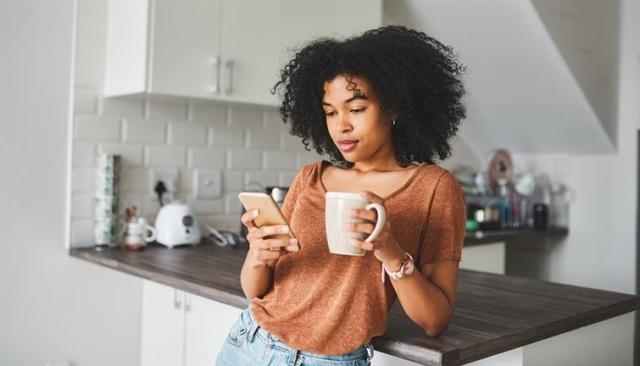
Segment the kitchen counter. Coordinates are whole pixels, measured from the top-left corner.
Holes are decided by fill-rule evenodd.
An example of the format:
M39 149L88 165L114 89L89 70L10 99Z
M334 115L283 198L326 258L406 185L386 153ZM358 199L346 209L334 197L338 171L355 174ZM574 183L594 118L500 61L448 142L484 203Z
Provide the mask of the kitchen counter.
M546 228L545 230L535 230L531 228L521 229L488 230L472 232L466 232L465 235L464 247L483 244L507 241L516 240L541 240L546 238L550 239L566 237L568 234L568 228L562 227L552 227L554 226Z
M640 309L640 296L619 293L467 270L459 270L457 302L452 322L447 331L437 337L429 337L406 316L397 301L390 313L388 327L385 335L372 340L376 350L412 361L430 365L459 365L501 353L585 326ZM244 249L228 247L224 248L207 243L192 247L179 247L170 250L156 244L150 245L140 252L123 251L117 248L110 248L100 251L90 248L72 248L69 252L71 256L179 289L239 308L245 308L249 303L242 292L239 273L246 253Z

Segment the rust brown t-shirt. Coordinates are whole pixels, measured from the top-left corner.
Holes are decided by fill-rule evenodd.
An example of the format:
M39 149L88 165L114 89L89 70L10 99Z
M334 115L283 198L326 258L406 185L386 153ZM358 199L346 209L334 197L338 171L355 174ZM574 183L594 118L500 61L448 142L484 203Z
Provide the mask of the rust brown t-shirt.
M298 252L290 252L280 258L274 268L274 285L262 298L251 298L251 309L259 325L277 337L290 347L304 351L328 355L337 355L353 351L376 336L384 334L387 324L387 312L397 297L389 278L381 282L382 264L370 251L363 256L334 255L329 252L325 232L325 189L320 179L322 169L332 163L322 160L303 166L289 187L282 210L302 249ZM460 261L466 217L464 195L454 175L440 166L432 164L417 167L402 186L384 199L393 235L401 246L416 259L417 269L427 262L445 259Z

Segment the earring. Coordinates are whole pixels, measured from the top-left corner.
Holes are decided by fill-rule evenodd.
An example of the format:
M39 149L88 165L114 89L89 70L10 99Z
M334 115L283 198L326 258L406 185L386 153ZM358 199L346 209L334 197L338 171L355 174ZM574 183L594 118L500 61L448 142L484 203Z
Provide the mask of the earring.
M392 126L395 127L396 122L395 118L392 122Z

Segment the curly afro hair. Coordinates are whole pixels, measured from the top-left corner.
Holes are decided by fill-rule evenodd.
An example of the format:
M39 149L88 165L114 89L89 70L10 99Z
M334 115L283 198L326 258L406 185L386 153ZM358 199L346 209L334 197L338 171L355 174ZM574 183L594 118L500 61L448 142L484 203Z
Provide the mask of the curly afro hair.
M462 78L465 68L458 60L452 49L424 33L401 26L387 26L367 31L360 35L342 40L323 37L309 42L296 52L294 57L280 70L280 80L272 87L271 94L278 93L282 101L280 113L284 123L291 122L290 134L301 137L306 150L310 151L309 142L319 155L327 154L332 163L351 168L354 163L347 162L333 142L327 128L322 102L324 95L324 84L342 74L349 82L349 89L356 86L351 82L354 76L362 77L369 83L378 98L383 113L392 113L397 116L395 125L392 129L392 144L396 160L403 167L413 163L435 164L436 157L443 160L450 156L452 150L447 140L454 135L466 113L462 100L464 93Z

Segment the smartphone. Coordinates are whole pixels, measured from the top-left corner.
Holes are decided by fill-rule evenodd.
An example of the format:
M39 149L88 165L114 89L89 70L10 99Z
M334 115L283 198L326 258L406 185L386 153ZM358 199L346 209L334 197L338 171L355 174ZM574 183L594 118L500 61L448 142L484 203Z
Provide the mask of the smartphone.
M253 220L256 226L259 227L271 225L288 225L286 220L279 207L272 197L272 196L265 193L257 192L243 192L239 194L239 199L247 211L259 209L259 216ZM272 236L275 238L296 238L290 227L289 226L289 232L285 234L278 234ZM283 248L288 251L299 251L300 247L298 243L294 244L291 244ZM280 249L272 249L276 251Z

